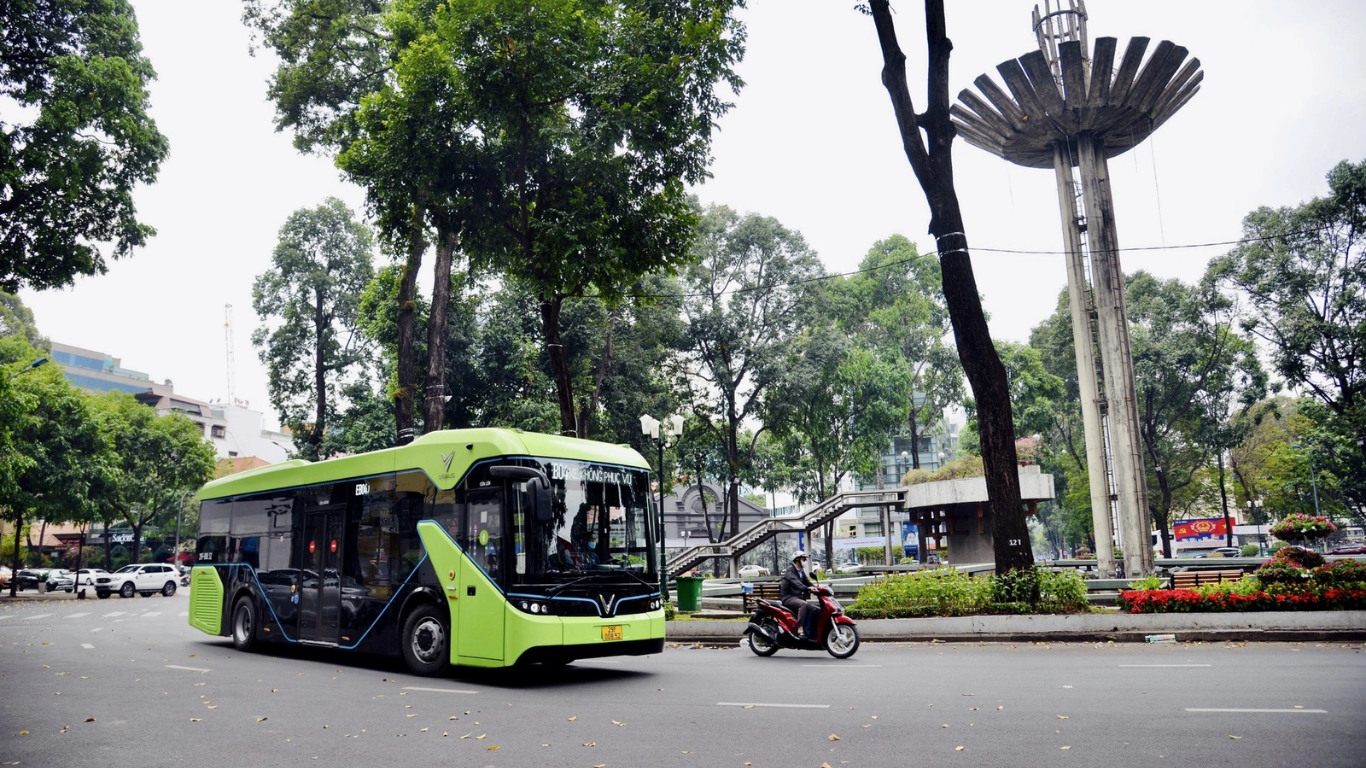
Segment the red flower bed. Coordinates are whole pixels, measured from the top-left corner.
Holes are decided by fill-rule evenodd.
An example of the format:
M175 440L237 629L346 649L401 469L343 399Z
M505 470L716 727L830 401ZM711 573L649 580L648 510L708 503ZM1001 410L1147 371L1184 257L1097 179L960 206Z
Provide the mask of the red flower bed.
M1318 591L1288 591L1271 593L1260 590L1251 594L1215 593L1207 595L1191 589L1141 590L1120 591L1118 605L1128 613L1216 612L1239 611L1332 610L1355 610L1366 609L1366 589L1329 588Z

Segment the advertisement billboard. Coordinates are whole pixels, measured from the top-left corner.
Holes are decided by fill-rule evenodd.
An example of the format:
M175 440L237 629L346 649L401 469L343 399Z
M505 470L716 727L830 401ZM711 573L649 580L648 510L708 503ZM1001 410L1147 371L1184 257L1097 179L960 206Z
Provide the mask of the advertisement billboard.
M1189 519L1176 522L1173 527L1174 539L1178 541L1190 541L1219 538L1227 538L1227 520L1223 518L1204 518L1202 519Z

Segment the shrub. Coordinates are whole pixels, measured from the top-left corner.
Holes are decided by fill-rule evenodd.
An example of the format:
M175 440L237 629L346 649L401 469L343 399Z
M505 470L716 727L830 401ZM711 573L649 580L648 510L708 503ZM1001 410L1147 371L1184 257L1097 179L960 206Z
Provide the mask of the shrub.
M1317 552L1296 546L1288 546L1277 550L1273 559L1288 562L1305 569L1314 568L1325 564L1325 558Z
M1041 602L1059 611L1083 611L1089 607L1087 596L1088 588L1080 573L1074 570L1052 571L1039 569L1039 586Z
M991 601L993 592L991 579L973 579L951 568L940 568L907 574L900 574L868 584L860 588L856 601L847 609L850 616L856 618L892 618L926 616L954 616L978 613L985 609Z
M1259 555L1260 551L1260 547L1255 544L1249 544L1243 546L1240 551L1240 557L1254 557Z
M1298 540L1320 538L1330 535L1337 531L1337 526L1325 516L1315 516L1299 513L1291 513L1270 528L1272 535L1278 538L1288 540Z
M1130 582L1129 589L1134 590L1155 590L1162 589L1166 586L1164 580L1160 577L1153 575L1138 579Z
M1316 567L1312 570L1313 578L1318 582L1326 586L1346 587L1355 585L1366 589L1366 563L1354 560L1341 560Z
M1282 549L1290 545L1286 542L1282 541L1278 541L1269 546L1269 550L1273 555L1281 549Z
M1018 603L1035 604L1039 602L1040 596L1040 570L1033 568L1022 570L1013 571L994 576L992 580L993 590L993 601L999 603Z
M1253 573L1257 580L1264 585L1303 582L1308 576L1307 571L1292 561L1278 558L1265 563Z

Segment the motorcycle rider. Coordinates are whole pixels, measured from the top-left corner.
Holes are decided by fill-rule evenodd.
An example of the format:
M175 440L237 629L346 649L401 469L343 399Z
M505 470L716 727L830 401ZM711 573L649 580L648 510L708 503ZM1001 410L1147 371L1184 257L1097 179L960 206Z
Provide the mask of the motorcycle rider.
M810 596L812 583L803 568L808 557L804 551L798 551L792 559L792 563L784 573L780 581L780 603L797 617L797 634L802 637L803 631L807 637L814 635L807 626L808 618L814 608L808 600Z

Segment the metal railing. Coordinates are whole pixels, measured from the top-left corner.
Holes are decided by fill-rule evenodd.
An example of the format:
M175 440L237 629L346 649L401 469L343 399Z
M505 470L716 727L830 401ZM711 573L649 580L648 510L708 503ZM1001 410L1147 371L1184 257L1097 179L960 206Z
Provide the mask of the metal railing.
M867 507L890 506L900 507L904 504L905 488L855 491L841 493L827 499L804 513L767 518L722 542L702 544L689 547L670 559L666 567L670 579L681 575L709 559L725 558L733 560L763 543L774 536L785 533L806 533L832 521L849 510Z

